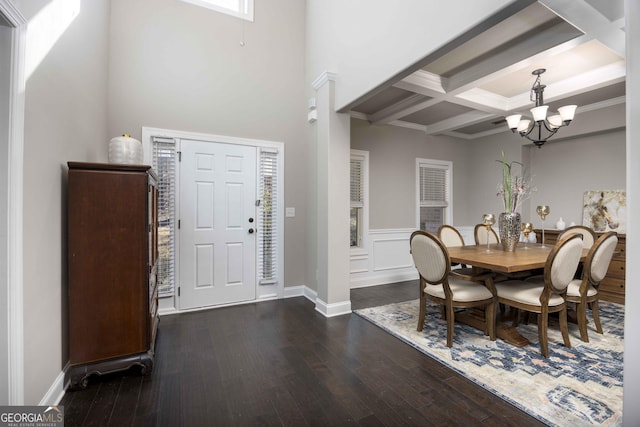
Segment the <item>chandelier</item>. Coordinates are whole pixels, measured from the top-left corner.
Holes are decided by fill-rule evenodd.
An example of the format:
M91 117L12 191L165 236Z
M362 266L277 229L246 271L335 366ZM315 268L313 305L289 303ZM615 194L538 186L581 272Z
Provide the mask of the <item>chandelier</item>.
M506 117L507 124L513 133L518 132L522 138L524 137L531 141L539 148L563 126L568 126L574 117L577 105L568 105L558 108L558 113L547 117L548 106L544 104L543 97L543 93L546 86L541 84L541 76L547 69L541 68L533 71L532 75L536 75L536 79L531 89L530 96L531 101L535 101L535 107L530 110L533 116L533 121L528 119L522 119L522 115L517 114Z

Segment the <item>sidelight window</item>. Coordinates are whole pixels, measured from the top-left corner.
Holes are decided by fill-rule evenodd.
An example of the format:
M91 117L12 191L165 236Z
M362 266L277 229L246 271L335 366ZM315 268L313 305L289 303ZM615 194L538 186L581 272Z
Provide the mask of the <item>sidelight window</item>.
M159 254L158 265L158 290L160 296L173 294L174 290L175 256L175 211L176 189L176 147L173 138L163 138L153 137L153 153L152 166L158 176L159 199L158 204L158 250Z

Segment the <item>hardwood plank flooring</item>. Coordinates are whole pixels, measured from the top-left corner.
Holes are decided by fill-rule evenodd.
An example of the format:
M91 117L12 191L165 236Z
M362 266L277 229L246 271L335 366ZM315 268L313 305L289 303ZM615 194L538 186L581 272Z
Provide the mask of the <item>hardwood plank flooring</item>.
M540 422L356 315L345 315L327 319L315 311L313 303L302 297L161 317L158 334L155 365L151 374L142 378L134 368L127 372L90 378L88 389L66 393L60 404L64 406L67 426L322 426L328 425L393 426L417 425L422 426L540 426ZM418 283L414 281L351 290L352 308L356 309L417 298Z

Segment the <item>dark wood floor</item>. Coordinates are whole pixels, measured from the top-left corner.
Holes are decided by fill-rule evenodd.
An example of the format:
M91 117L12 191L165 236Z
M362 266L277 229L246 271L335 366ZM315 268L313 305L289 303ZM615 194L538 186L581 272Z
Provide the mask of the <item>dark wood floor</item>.
M267 425L279 426L332 425L393 426L399 425L438 426L534 426L543 424L356 315L345 315L327 319L315 311L313 303L302 297L162 317L156 345L157 356L153 372L144 378L134 371L93 378L86 390L67 393L60 404L64 406L66 426L242 426ZM417 295L417 282L408 282L353 290L351 296L354 309L411 299Z

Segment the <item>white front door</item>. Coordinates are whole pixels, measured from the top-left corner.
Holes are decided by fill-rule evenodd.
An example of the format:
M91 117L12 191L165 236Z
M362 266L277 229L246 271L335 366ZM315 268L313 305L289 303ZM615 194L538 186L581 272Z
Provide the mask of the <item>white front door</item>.
M256 148L249 146L182 139L181 145L179 217L180 221L179 284L179 305L182 310L252 300L256 298L256 275L255 271L256 243Z

